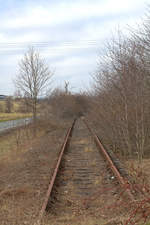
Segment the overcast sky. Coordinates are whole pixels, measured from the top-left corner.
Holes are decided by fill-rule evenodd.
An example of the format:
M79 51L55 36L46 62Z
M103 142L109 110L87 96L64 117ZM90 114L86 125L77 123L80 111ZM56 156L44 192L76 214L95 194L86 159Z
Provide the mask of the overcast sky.
M124 1L118 0L65 0L8 0L4 1L0 0L0 94L13 94L14 90L14 86L12 80L17 73L19 61L30 45L35 46L45 59L50 68L55 71L53 86L63 86L65 81L69 81L70 87L75 92L90 86L91 79L91 75L96 69L99 52L111 35L118 28L126 32L125 30L127 25L134 26L140 21L140 18L144 16L146 7L150 0L128 0Z

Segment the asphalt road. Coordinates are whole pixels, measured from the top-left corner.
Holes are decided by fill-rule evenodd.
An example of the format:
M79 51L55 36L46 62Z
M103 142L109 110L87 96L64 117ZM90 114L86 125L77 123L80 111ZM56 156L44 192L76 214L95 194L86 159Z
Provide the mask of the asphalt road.
M12 120L10 121L0 122L0 133L1 133L12 128L13 128L29 124L31 122L32 118L23 118L25 119Z

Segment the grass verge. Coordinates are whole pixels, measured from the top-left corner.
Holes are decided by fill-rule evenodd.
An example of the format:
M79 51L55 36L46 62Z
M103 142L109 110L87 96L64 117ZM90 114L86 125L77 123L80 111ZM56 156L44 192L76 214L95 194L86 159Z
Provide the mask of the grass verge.
M7 121L20 119L25 118L32 117L32 113L0 113L0 122L4 122Z

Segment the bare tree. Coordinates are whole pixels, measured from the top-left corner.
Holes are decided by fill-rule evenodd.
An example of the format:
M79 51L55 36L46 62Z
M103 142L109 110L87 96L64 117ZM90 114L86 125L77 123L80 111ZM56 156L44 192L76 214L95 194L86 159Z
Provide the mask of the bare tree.
M120 150L124 156L128 156L133 157L136 153L140 163L149 146L150 122L149 118L150 106L149 102L150 90L148 83L150 75L149 63L147 63L149 58L145 49L137 39L135 40L122 36L121 41L119 38L108 44L106 57L100 58L100 63L96 74L95 75L94 80L95 98L93 102L93 111L92 118L95 119L95 124L100 126L100 135L104 141L104 143L111 145L113 150Z
M39 53L34 50L34 48L29 48L27 52L22 59L19 64L19 73L16 78L15 82L17 89L21 92L23 96L26 96L29 101L29 103L31 106L33 114L34 129L34 133L36 134L36 130L37 112L37 108L38 98L39 96L44 94L44 92L50 83L51 78L53 74L40 56Z

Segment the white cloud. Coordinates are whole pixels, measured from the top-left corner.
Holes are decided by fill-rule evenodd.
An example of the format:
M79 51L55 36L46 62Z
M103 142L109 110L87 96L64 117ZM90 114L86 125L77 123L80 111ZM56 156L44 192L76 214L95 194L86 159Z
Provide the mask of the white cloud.
M17 45L14 47L7 45L2 48L1 43L24 43L49 41L53 41L55 42L46 47L41 49L41 56L47 59L48 64L56 69L56 79L60 80L67 79L74 83L72 85L79 83L79 87L83 81L78 81L80 76L86 83L89 79L89 73L95 70L96 64L96 55L98 55L98 51L103 45L106 39L108 40L112 33L118 26L122 30L127 24L135 27L137 20L139 23L139 18L144 12L145 5L143 0L127 0L123 2L119 0L97 0L89 1L83 0L69 1L63 0L58 3L54 1L53 4L47 3L46 5L37 3L34 5L32 0L30 6L24 6L19 10L15 8L11 11L4 12L0 14L0 67L2 70L5 77L5 84L7 79L10 88L11 77L13 77L17 70L17 65L27 46L21 45L24 47ZM2 84L0 79L0 81L0 87ZM69 39L71 43L67 42ZM93 39L96 42L92 42ZM66 40L66 45L64 42Z
M2 27L9 28L14 28L33 27L48 26L46 25L53 26L65 23L79 20L83 19L87 19L93 17L100 16L98 17L108 16L116 14L119 14L133 11L138 10L144 7L143 1L141 0L127 0L123 3L119 0L107 0L103 1L92 1L88 2L82 1L69 2L65 3L61 3L54 5L50 5L46 8L41 5L40 6L36 6L33 8L28 7L23 10L25 11L20 13L22 14L13 16L10 14L10 16L8 19L4 17L3 20Z

